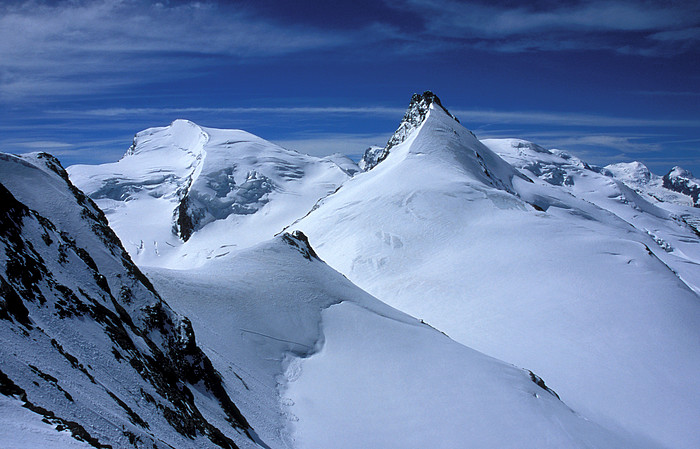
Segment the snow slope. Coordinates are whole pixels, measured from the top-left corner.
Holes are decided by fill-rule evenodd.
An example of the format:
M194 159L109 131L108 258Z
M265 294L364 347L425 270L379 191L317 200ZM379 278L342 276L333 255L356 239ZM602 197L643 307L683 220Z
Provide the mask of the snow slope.
M696 236L682 223L648 229L650 233L631 225L629 214L607 209L567 191L567 173L551 172L549 180L524 175L485 146L440 106L432 102L424 119L372 169L345 182L337 192L323 199L315 210L289 228L303 230L321 257L359 286L390 305L429 322L459 342L490 355L536 371L578 412L597 422L648 437L667 447L691 448L700 446L700 382L696 374L700 366L700 300L691 287L697 288ZM667 253L651 234L658 232L667 237L674 233L674 252ZM572 185L593 191L601 187L596 183L586 185L583 174ZM669 266L668 259L690 267L677 275ZM610 180L616 197L622 188ZM637 200L627 188L624 198ZM641 200L636 214L648 206ZM640 218L634 223L646 223L647 218Z
M66 449L88 449L92 447L89 443L73 438L69 429L57 430L57 425L43 421L44 416L23 407L24 401L3 395L0 399L0 441L5 449L32 449L41 448Z
M130 149L119 162L95 166L79 165L67 168L72 181L101 207L130 254L139 265L181 267L199 265L209 258L220 256L211 252L211 241L224 244L229 250L247 247L270 238L288 224L308 212L318 199L330 193L359 169L352 161L340 155L318 158L287 150L244 131L205 128L185 120L177 120L167 127L148 129L137 134Z
M20 157L0 153L0 341L0 383L2 423L0 446L77 447L80 440L94 447L257 447L257 436L224 389L208 358L196 344L190 321L174 313L130 259L97 206L68 181L68 176L56 159L44 153ZM10 434L13 430L30 433L26 437Z
M519 191L522 198L529 198L535 203L540 202L546 207L548 202L540 200L544 192L548 195L557 197L557 201L572 209L578 208L581 200L591 203L625 221L641 232L649 235L655 243L654 253L682 279L694 292L700 292L700 233L691 225L693 216L700 219L700 210L685 207L686 212L679 215L684 206L677 202L677 196L684 196L661 187L660 177L653 175L643 164L617 164L613 170L588 165L574 156L560 150L547 150L530 142L516 139L488 139L483 142L512 165L533 179L539 178L546 182L534 187L524 185ZM657 192L655 196L649 195L652 190ZM666 203L657 199L666 198Z
M199 341L229 386L244 385L248 393L238 404L265 441L274 448L449 448L467 446L475 448L510 447L536 448L655 447L651 442L629 435L619 429L607 429L577 415L548 390L537 376L464 347L426 324L389 307L358 288L318 259L302 234L284 234L271 241L210 261L198 269L182 271L151 267L147 272L172 307L190 316Z

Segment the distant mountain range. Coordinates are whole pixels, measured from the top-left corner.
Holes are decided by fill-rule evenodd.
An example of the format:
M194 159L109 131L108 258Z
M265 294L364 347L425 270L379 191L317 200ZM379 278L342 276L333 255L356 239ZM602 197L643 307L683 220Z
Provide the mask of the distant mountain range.
M0 352L0 442L2 447L158 447L327 448L582 447L697 448L700 444L700 197L700 181L678 166L660 177L638 162L593 166L566 152L518 139L479 139L453 116L433 92L413 95L405 116L385 147L369 147L359 164L341 155L316 158L283 148L244 131L206 128L185 120L140 132L120 162L62 168L58 160L44 153L20 156L0 154L0 331L4 344Z

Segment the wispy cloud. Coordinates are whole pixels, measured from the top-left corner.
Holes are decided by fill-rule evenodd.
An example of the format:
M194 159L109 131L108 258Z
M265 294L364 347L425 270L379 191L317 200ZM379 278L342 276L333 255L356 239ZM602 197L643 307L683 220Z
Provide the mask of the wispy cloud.
M508 7L440 0L407 0L406 4L438 14L429 21L432 30L437 33L470 31L482 36L509 36L546 30L551 30L652 31L685 25L697 22L696 18L686 15L690 11L697 11L698 7L688 4L668 5L668 2L655 2L605 1L561 3L557 6L538 9L535 2L526 6ZM444 19L448 19L441 27L439 23Z
M698 153L700 153L697 148L700 148L700 140L699 138L696 138L692 139L669 140L662 143L671 144L683 144L690 143L697 144L699 145L695 145L686 147L686 151L692 151Z
M530 6L508 7L484 3L435 0L386 0L388 6L415 14L416 22L408 30L406 23L387 16L340 30L322 26L296 23L267 11L256 11L255 2L232 5L225 2L144 2L132 0L78 0L67 2L26 1L0 4L0 99L10 101L29 97L85 95L140 83L198 77L198 69L224 63L237 64L317 51L354 50L368 58L379 51L400 56L457 51L467 47L491 51L520 52L536 50L564 51L579 49L602 49L627 53L656 55L681 52L695 46L700 39L700 7L692 2L616 1L575 2L547 9Z
M653 39L661 41L689 41L700 40L700 27L692 27L688 28L673 30L663 31L655 33L650 36Z
M123 155L128 147L128 141L115 139L86 139L76 143L72 143L57 141L48 141L24 139L4 139L0 141L0 151L9 153L18 154L37 152L47 152L60 158L65 165L69 165L73 163L83 161L88 158L95 163L115 161Z
M629 137L604 135L585 135L581 136L575 136L566 138L550 139L545 142L549 147L566 148L594 148L607 150L612 149L616 150L622 153L653 153L662 151L662 146L657 143L649 143L641 141L641 138L636 136Z
M169 78L193 74L193 69L212 62L209 58L213 55L226 55L233 61L292 54L303 51L334 48L365 40L381 39L383 32L380 27L341 33L330 33L292 23L284 24L254 15L250 9L202 2L152 3L124 0L99 0L43 3L30 1L0 5L0 96L5 99L29 95L59 94L74 95L146 80Z
M68 143L64 142L48 141L26 141L24 142L18 142L14 143L14 145L21 148L34 149L42 149L40 150L49 149L55 149L70 148L75 145Z
M47 95L70 95L89 94L136 83L198 76L197 69L226 61L237 64L317 51L357 49L357 54L372 55L380 51L401 56L441 52L459 51L465 47L510 52L541 50L601 49L649 55L683 51L697 44L700 37L700 6L692 2L616 1L575 2L547 9L530 6L508 7L484 3L435 0L386 0L388 6L413 14L416 19L410 28L390 15L340 30L322 26L297 23L268 11L256 11L255 2L232 5L226 2L144 2L132 0L78 0L67 2L26 1L0 4L0 98L6 100ZM619 33L627 37L623 40L612 38Z
M538 7L537 1L524 6L497 5L487 3L434 0L390 0L389 4L399 9L413 10L426 20L424 32L436 38L463 39L464 43L479 48L510 52L537 50L603 49L629 53L661 54L662 48L658 46L661 41L698 40L700 19L700 6L694 2L636 1L611 1L563 2L554 7L548 2L545 7ZM664 51L681 51L686 48L663 47ZM633 44L620 45L619 41L628 41L631 36Z
M52 114L58 114L69 115L74 117L85 116L108 117L122 117L167 114L208 113L243 114L253 113L258 114L307 114L370 115L401 115L406 109L378 106L358 107L332 106L330 107L235 107L223 108L201 107L173 108L117 108L93 109L81 111L67 110L53 110L48 112Z
M464 122L511 124L520 124L566 126L576 126L599 127L604 128L613 127L700 127L700 119L651 119L620 117L592 114L557 112L527 111L496 111L472 109L449 109Z
M652 119L620 117L596 114L559 112L527 111L500 111L479 109L449 108L467 126L482 126L490 124L514 124L566 126L570 127L581 126L606 128L611 127L700 127L700 119ZM403 107L369 106L359 107L348 106L300 107L277 106L273 107L240 107L220 108L200 107L178 108L114 108L79 110L48 110L48 114L69 116L73 118L88 117L120 118L125 117L141 117L149 115L177 115L185 117L192 113L241 114L314 115L345 115L395 117L399 120L405 111Z

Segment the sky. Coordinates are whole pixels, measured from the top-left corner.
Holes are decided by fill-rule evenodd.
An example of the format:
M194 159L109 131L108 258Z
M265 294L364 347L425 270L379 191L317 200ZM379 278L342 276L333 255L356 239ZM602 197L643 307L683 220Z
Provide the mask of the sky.
M243 129L291 149L317 155L341 152L357 159L368 145L384 145L399 123L413 93L431 89L460 121L480 138L515 137L567 151L594 165L640 160L661 176L678 164L700 176L700 1L473 1L435 0L309 1L259 0L218 2L109 0L29 1L0 1L0 151L18 153L47 150L66 164L115 162L126 152L136 132L184 118L206 127Z

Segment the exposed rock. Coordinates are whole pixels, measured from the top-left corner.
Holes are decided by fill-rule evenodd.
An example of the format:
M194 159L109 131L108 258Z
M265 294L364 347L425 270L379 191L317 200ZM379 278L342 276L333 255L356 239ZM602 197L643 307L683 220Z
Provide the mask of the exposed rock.
M459 120L443 107L438 97L432 91L426 91L422 94L413 94L408 108L398 128L390 138L385 147L380 150L376 147L370 147L363 156L360 166L365 171L370 170L387 157L391 148L405 141L411 134L416 129L421 125L427 116L431 105L435 104L441 108L450 116L459 123Z
M196 342L190 321L176 314L162 300L148 280L134 264L94 203L71 184L58 161L47 155L37 155L33 161L2 154L4 184L0 184L0 333L5 345L0 351L4 371L1 392L7 395L20 395L26 406L60 427L71 429L75 437L98 447L120 446L126 431L133 446L163 447L163 441L205 440L217 447L236 448L236 444L229 435L245 435L255 442L259 440L224 388L220 377ZM214 424L211 420L212 408L203 416L192 392L194 388L211 398L223 420ZM34 189L55 194L62 203L61 216L42 215L36 210L51 211L52 200L31 194ZM88 420L101 415L103 407L109 407L111 419L98 423ZM147 391L152 400L144 402L134 391ZM231 428L221 430L220 423L226 421ZM171 432L164 431L164 422L171 424ZM38 351L43 355L39 361L32 356ZM26 205L15 196L29 198ZM36 165L43 162L50 172Z
M691 172L680 167L676 166L670 172L663 176L663 187L670 190L686 195L692 198L694 207L700 208L700 180L696 179Z
M295 229L291 234L286 232L282 235L282 239L291 246L299 250L305 258L309 260L314 259L319 259L318 255L314 251L310 244L307 236L301 231Z

